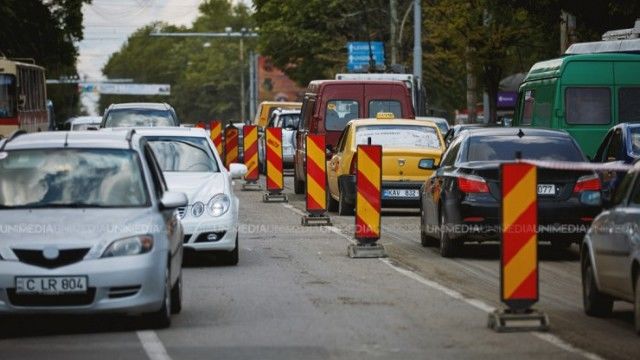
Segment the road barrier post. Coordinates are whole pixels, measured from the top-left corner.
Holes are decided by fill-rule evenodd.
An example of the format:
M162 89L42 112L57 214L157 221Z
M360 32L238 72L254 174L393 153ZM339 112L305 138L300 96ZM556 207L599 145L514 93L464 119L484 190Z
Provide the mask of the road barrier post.
M315 135L309 134L306 138L306 205L307 215L302 216L301 222L303 226L322 225L331 225L330 217L326 215L327 207L326 176L326 166L325 135Z
M266 146L266 168L267 172L266 181L266 187L268 192L263 195L263 202L288 202L288 198L287 195L282 193L284 186L283 165L282 132L282 128L272 127L266 129L266 136L265 140Z
M384 247L376 242L380 238L381 224L381 194L382 172L382 145L358 145L357 150L356 169L356 190L355 223L355 243L351 243L348 247L348 253L351 258L369 258L386 257L386 253Z
M501 301L506 304L507 309L498 309L489 315L488 326L498 332L536 330L545 331L549 329L549 321L547 315L530 307L538 301L539 281L538 277L537 200L537 169L534 165L519 162L501 164L501 225L502 229L501 250Z
M259 178L258 163L258 133L257 126L253 125L245 125L243 128L243 143L244 155L243 157L244 163L247 168L247 174L244 176L245 182L242 187L242 190L260 190L261 188L258 182Z
M206 129L206 124L202 121L198 121L195 126L197 128Z
M231 163L238 163L238 129L230 123L225 129L224 134L225 166L228 170Z
M210 137L212 142L213 142L216 149L221 158L223 158L222 132L222 125L220 121L215 120L210 122Z

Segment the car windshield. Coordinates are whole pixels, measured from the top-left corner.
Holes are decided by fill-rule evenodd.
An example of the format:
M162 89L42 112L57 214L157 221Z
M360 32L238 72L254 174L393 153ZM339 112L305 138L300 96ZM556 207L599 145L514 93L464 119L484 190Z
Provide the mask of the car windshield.
M424 148L439 149L441 146L440 141L435 128L429 126L411 125L369 125L358 127L356 131L356 144L367 144L370 137L372 144L393 148Z
M640 127L634 127L630 128L631 150L634 155L640 156Z
M169 110L144 109L114 109L109 111L105 123L105 127L145 127L168 126L175 126L178 124L175 123L171 113Z
M15 77L11 75L0 74L0 118L9 117L15 116Z
M163 171L172 172L220 172L215 158L206 138L198 137L174 137L158 136L156 137L146 137L150 144Z
M554 137L526 136L519 138L512 136L472 136L469 140L467 155L467 161L505 161L512 160L516 157L516 152L520 152L522 158L534 160L577 161L584 161L584 157L570 138Z
M8 151L0 153L0 208L40 208L63 207L139 207L148 205L148 196L138 157L134 151L117 149L38 149Z

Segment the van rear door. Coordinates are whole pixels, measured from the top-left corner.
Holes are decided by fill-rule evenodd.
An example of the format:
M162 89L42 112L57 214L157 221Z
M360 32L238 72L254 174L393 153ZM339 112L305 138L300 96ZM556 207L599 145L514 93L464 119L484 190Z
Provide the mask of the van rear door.
M326 140L326 144L336 145L342 132L349 121L354 119L363 118L365 114L363 107L363 97L364 89L362 84L344 84L339 83L327 85L324 89L323 94L319 96L322 100L316 110L315 117L324 120L317 124L319 133L325 132ZM311 133L315 133L314 129L309 129Z
M393 84L386 84L372 83L364 85L364 104L365 112L364 117L369 118L375 118L377 113L382 112L391 112L398 118L415 118L411 97L409 91L404 84L399 83Z

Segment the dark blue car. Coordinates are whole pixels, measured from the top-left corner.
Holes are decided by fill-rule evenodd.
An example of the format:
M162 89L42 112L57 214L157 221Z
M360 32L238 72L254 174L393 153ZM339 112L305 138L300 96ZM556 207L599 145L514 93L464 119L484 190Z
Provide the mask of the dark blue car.
M603 163L614 163L633 164L636 160L640 159L640 123L621 123L611 128L605 136L592 162ZM603 187L603 196L605 200L610 199L615 190L624 176L624 172L617 173L612 171L602 173Z

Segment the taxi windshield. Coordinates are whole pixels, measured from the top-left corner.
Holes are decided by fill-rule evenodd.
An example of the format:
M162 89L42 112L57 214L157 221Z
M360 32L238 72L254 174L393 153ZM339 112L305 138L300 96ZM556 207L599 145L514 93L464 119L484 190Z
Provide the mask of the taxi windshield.
M380 145L384 147L399 148L424 148L439 149L441 144L435 128L429 126L411 125L369 125L358 127L356 131L356 145L367 144L370 137L371 144Z

